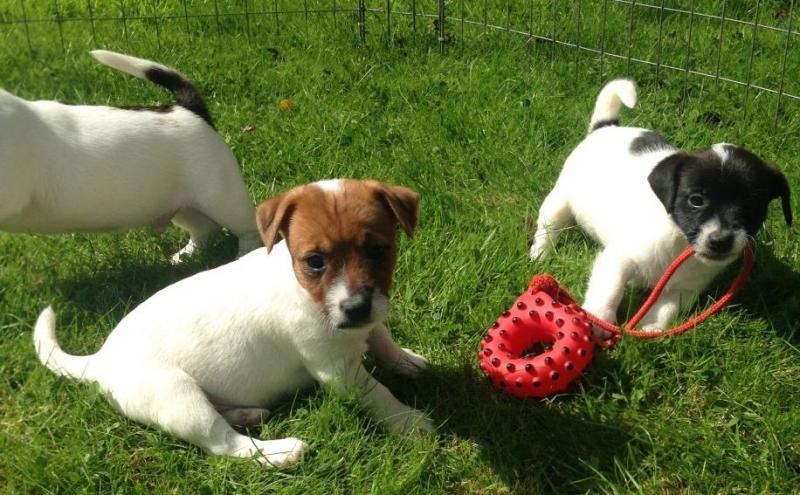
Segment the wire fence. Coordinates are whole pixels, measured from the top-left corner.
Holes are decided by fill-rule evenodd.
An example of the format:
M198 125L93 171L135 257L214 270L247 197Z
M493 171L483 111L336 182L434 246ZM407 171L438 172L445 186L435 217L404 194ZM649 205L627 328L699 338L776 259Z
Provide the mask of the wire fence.
M601 74L610 66L627 74L644 67L655 81L672 73L684 76L684 85L700 78L744 89L743 112L748 113L752 92L772 96L776 123L786 114L786 102L800 101L800 78L794 77L800 64L795 18L795 0L509 0L505 1L427 0L0 0L0 41L18 44L34 58L40 46L57 39L63 52L77 37L97 48L110 36L123 47L146 29L161 51L163 33L176 28L188 33L200 29L205 37L238 32L254 38L280 35L288 20L302 19L306 30L324 25L336 30L349 29L362 41L379 36L390 46L399 37L424 35L432 39L443 53L454 47L496 34L518 38L531 50L540 50L573 63L578 78L591 66Z

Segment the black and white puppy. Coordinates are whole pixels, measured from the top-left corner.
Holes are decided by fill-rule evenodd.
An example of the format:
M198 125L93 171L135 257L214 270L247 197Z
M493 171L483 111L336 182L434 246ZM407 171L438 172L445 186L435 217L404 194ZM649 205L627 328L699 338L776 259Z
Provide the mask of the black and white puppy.
M190 232L190 241L172 260L190 254L222 225L239 236L239 255L261 246L255 221L255 210L233 154L215 129L203 99L190 82L176 71L158 63L98 49L91 54L101 63L167 88L175 95L176 105L153 108L119 108L107 106L66 105L55 101L26 101L0 89L0 230L12 232L45 233L110 230L147 226L164 229L170 221Z
M561 230L575 221L605 248L595 261L583 307L606 321L614 322L627 283L642 287L652 287L672 260L690 244L697 253L675 275L658 301L642 321L642 327L649 330L667 328L680 309L694 302L699 291L739 255L748 239L754 236L766 219L768 203L780 197L786 222L791 226L790 192L786 178L779 170L748 151L727 143L716 144L702 151L690 152L677 149L660 136L645 129L619 126L618 117L622 104L630 108L636 104L636 88L630 80L614 80L604 87L598 97L587 136L569 156L555 185L541 206L530 257L539 260L551 251Z

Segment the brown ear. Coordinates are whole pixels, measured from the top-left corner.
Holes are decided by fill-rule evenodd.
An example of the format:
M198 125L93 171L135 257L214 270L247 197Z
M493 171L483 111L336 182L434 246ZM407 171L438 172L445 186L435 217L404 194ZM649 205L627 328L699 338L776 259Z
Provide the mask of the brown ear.
M285 231L294 208L294 195L289 191L264 201L258 206L256 214L257 226L263 242L269 253L274 245L278 240L279 233L285 235Z
M413 237L417 225L419 209L419 195L413 190L400 186L382 184L378 187L379 195L394 215L399 224L410 237Z

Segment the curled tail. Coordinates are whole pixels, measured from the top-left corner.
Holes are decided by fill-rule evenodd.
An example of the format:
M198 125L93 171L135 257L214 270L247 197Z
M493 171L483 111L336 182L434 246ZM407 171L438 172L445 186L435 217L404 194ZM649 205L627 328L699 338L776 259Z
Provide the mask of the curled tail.
M33 335L34 346L39 360L49 369L58 375L65 376L82 381L91 381L92 379L88 372L91 356L76 356L67 354L60 348L55 335L55 314L52 307L47 307L39 316L35 325Z
M627 108L632 108L635 106L637 99L636 87L632 81L624 79L618 79L610 82L602 88L598 96L589 126L589 133L602 127L619 125L619 114L623 103Z
M173 94L178 105L187 109L196 114L214 128L213 121L201 95L185 76L173 69L152 61L105 50L92 50L91 55L101 63L139 78L148 80L170 90Z

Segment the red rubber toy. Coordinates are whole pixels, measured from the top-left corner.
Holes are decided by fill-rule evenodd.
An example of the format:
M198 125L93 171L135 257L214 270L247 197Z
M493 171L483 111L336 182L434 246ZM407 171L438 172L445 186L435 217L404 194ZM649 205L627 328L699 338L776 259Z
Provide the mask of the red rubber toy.
M549 275L536 275L531 281L527 291L516 300L512 308L495 321L482 340L478 355L481 368L495 387L521 398L544 397L566 390L570 383L579 377L593 357L595 347L608 348L620 340L624 333L635 338L648 339L683 333L693 328L726 305L743 286L752 268L754 257L751 246L745 245L744 261L740 272L726 293L710 307L681 325L668 329L653 331L638 331L635 327L655 302L678 267L695 254L690 246L671 263L642 306L632 319L621 328L603 320L577 306L573 297ZM595 343L592 332L593 324L611 333L612 338ZM544 351L537 355L527 354L536 344L544 346Z
M579 376L592 359L595 347L592 338L592 327L585 312L563 296L568 296L548 274L532 278L528 291L517 299L513 306L496 320L483 339L479 353L481 369L486 373L494 386L518 397L543 397L566 390L569 384ZM522 355L523 350L531 349L535 344L543 344L546 350L538 355Z

